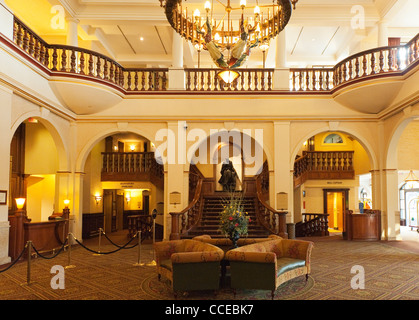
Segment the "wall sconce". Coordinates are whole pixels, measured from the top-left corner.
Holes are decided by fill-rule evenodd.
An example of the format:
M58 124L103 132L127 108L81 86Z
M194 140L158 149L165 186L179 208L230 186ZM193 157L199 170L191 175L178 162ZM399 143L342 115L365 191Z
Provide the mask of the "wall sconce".
M24 206L26 199L24 198L16 198L15 201L16 201L16 205L18 210L22 210Z
M135 151L135 145L131 145L130 148L130 149L132 152Z
M69 199L65 199L64 202L65 208L68 208L70 201Z
M149 196L151 194L149 190L143 190L142 193L143 196Z
M126 193L125 197L127 204L130 202L131 198L131 194L130 193Z
M102 199L102 196L100 194L97 194L94 196L96 203L97 206Z

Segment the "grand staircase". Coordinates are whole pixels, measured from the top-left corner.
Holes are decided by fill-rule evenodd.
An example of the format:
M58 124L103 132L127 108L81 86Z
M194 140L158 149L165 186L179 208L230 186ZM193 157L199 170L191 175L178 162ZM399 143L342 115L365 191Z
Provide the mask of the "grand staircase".
M219 232L219 215L223 208L222 201L224 197L215 195L210 196L203 196L202 211L202 215L198 225L194 226L187 234L182 235L182 238L192 238L196 236L206 234L214 238L226 237ZM243 197L244 209L247 212L251 219L248 228L248 238L254 238L267 237L270 233L262 226L261 226L257 220L256 213L256 197Z

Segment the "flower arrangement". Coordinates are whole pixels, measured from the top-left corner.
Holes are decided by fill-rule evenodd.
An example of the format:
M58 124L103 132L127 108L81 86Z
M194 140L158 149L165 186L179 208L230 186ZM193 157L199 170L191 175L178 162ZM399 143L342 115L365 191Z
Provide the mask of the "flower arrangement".
M243 199L234 195L233 192L229 200L223 200L223 210L220 214L220 222L219 229L223 235L229 238L233 241L233 246L237 248L237 241L240 236L247 235L248 231L248 225L251 219L248 215L248 213L244 211Z

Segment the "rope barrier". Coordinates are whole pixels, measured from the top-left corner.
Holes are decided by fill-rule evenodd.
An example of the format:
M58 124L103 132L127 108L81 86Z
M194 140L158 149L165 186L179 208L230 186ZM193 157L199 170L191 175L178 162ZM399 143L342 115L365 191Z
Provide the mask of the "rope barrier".
M124 249L130 249L135 247L138 246L138 243L132 246L127 248L123 248L123 246L121 246L117 244L116 244L107 236L105 232L102 231L103 234L108 241L113 245L119 248ZM138 231L133 237L131 240L137 237L138 235ZM144 241L146 237L145 236L141 238L141 242L143 242Z
M8 270L16 264L20 259L23 255L27 248L27 243L24 248L17 258L16 258L14 262L12 262L9 266L2 270L0 270L0 273L4 272Z
M55 254L51 257L47 257L43 255L37 250L35 246L32 246L33 249L38 256L44 259L52 259L54 258L64 250L65 246L68 241L68 238L67 238L61 247L57 252L56 254Z
M96 251L89 248L84 245L73 235L74 240L82 247L87 250L93 253L98 254L109 254L117 252L123 249L126 249L126 246L132 242L136 237L135 236L128 241L125 245L120 247L117 249L113 251L105 252ZM138 245L138 244L135 245L131 247L132 248Z
M8 266L4 269L0 271L0 273L4 272L8 270L14 266L22 257L25 252L28 248L28 245L30 245L30 249L28 253L28 278L27 283L30 284L30 262L32 253L31 250L32 248L39 258L40 257L44 259L52 259L56 257L64 250L67 243L69 247L69 267L73 267L70 264L71 245L69 242L69 236L71 235L77 244L87 250L96 254L102 255L107 254L111 254L119 251L123 249L130 249L134 248L138 246L140 249L142 241L144 241L146 237L141 237L141 231L137 232L125 245L121 246L115 243L100 229L111 244L117 247L118 249L112 251L106 252L102 252L93 250L87 247L82 243L70 232L68 236L58 251L52 256L48 257L42 254L33 246L32 241L27 241L24 248L17 258ZM138 237L138 232L140 235L139 241L134 245L127 247L132 241ZM140 258L140 252L139 254L138 261Z

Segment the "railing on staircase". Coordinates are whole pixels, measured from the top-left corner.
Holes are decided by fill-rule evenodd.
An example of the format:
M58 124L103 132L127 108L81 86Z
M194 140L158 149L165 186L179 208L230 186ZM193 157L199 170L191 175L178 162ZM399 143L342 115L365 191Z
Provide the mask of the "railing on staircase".
M256 213L258 221L262 225L270 232L285 238L288 238L286 222L286 216L287 212L283 211L277 211L267 204L264 198L264 194L262 186L265 185L263 178L266 175L260 174L256 179L256 187L257 193L256 204Z
M296 237L320 236L329 236L328 225L328 218L329 214L319 213L303 213L303 221L296 223L295 229Z
M182 234L186 234L192 227L198 223L201 217L202 195L201 195L203 179L199 178L196 184L195 194L193 199L190 203L186 208L179 212L172 212L170 213L172 221L172 227L170 236L170 240L176 240L180 239Z

